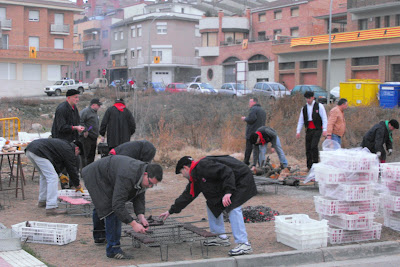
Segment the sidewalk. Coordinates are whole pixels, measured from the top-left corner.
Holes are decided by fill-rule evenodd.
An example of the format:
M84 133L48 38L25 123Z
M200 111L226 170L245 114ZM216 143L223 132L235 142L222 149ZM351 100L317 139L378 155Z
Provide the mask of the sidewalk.
M231 257L191 261L169 262L149 264L131 265L128 267L168 267L166 266L181 267L187 266L194 267L246 267L250 266L254 267L259 266L294 266L326 263L340 261L353 260L372 257L389 256L396 256L400 255L400 243L395 241L387 241L385 242L378 242L339 246L308 250L298 250L294 251L265 254L259 254Z

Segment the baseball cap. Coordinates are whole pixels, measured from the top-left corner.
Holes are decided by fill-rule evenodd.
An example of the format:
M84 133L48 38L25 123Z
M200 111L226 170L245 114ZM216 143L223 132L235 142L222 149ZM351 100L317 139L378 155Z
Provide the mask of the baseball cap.
M178 174L180 173L181 169L185 166L190 166L193 160L194 159L190 156L185 156L181 158L178 162L176 166L176 170L175 173Z

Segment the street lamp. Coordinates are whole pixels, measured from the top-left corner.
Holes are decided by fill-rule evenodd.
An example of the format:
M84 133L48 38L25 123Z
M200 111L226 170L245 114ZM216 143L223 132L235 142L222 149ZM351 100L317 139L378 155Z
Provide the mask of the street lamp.
M327 100L327 104L329 103L330 97L330 91L331 67L331 42L332 24L332 8L333 0L330 0L329 19L329 38L328 53L327 72L327 78L326 85L328 96Z

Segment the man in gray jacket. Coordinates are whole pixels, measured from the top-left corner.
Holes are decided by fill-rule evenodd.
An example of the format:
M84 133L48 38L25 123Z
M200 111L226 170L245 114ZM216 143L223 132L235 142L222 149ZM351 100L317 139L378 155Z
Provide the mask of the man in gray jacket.
M151 163L156 153L156 149L152 143L146 140L139 140L137 141L126 142L120 145L115 148L110 150L109 154L112 155L122 155L127 156L144 162Z
M162 181L163 173L161 166L157 164L148 164L138 160L125 156L112 155L98 160L82 169L82 176L85 182L85 185L88 190L95 208L93 211L93 222L94 230L93 235L96 243L103 243L107 242L106 251L107 257L117 259L130 259L133 257L124 253L120 247L121 229L121 222L131 225L134 231L140 233L146 233L146 228L148 223L144 216L145 208L145 193L146 189L157 185L158 182ZM125 203L129 201L133 202L134 211L139 222L133 219L125 207ZM96 230L101 220L105 221L105 230Z
M281 164L285 169L288 165L288 163L282 148L281 145L280 140L275 130L270 127L263 126L257 129L255 133L251 134L250 138L250 142L255 145L259 146L259 150L258 160L261 167L265 161L265 156L268 143L271 142L272 147L271 150L273 153L275 150L278 155Z

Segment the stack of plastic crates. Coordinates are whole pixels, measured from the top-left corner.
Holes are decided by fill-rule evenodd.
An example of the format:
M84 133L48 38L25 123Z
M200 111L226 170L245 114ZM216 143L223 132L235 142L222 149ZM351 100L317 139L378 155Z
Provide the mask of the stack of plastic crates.
M277 238L277 241L296 249L312 249L319 248L327 246L328 234L328 226L326 220L319 221L310 219L308 215L302 214L294 214L292 215L287 215L275 216L275 230Z
M329 243L335 244L366 241L380 238L382 224L374 222L374 214L379 211L379 198L374 196L374 187L373 183L377 183L379 172L379 163L376 155L362 150L351 150L341 149L333 151L321 151L321 163L313 165L315 175L315 179L319 184L319 188L321 196L315 196L314 200L316 211L321 219L327 220L329 225Z
M60 202L65 208L68 214L74 216L84 216L88 217L91 216L94 205L92 204L90 195L88 190L83 190L84 192L77 191L73 189L64 189L58 191L58 198Z
M382 183L384 184L387 190L385 193L380 194L381 198L381 202L383 209L384 221L384 225L393 229L400 232L400 163L384 163L380 165Z

